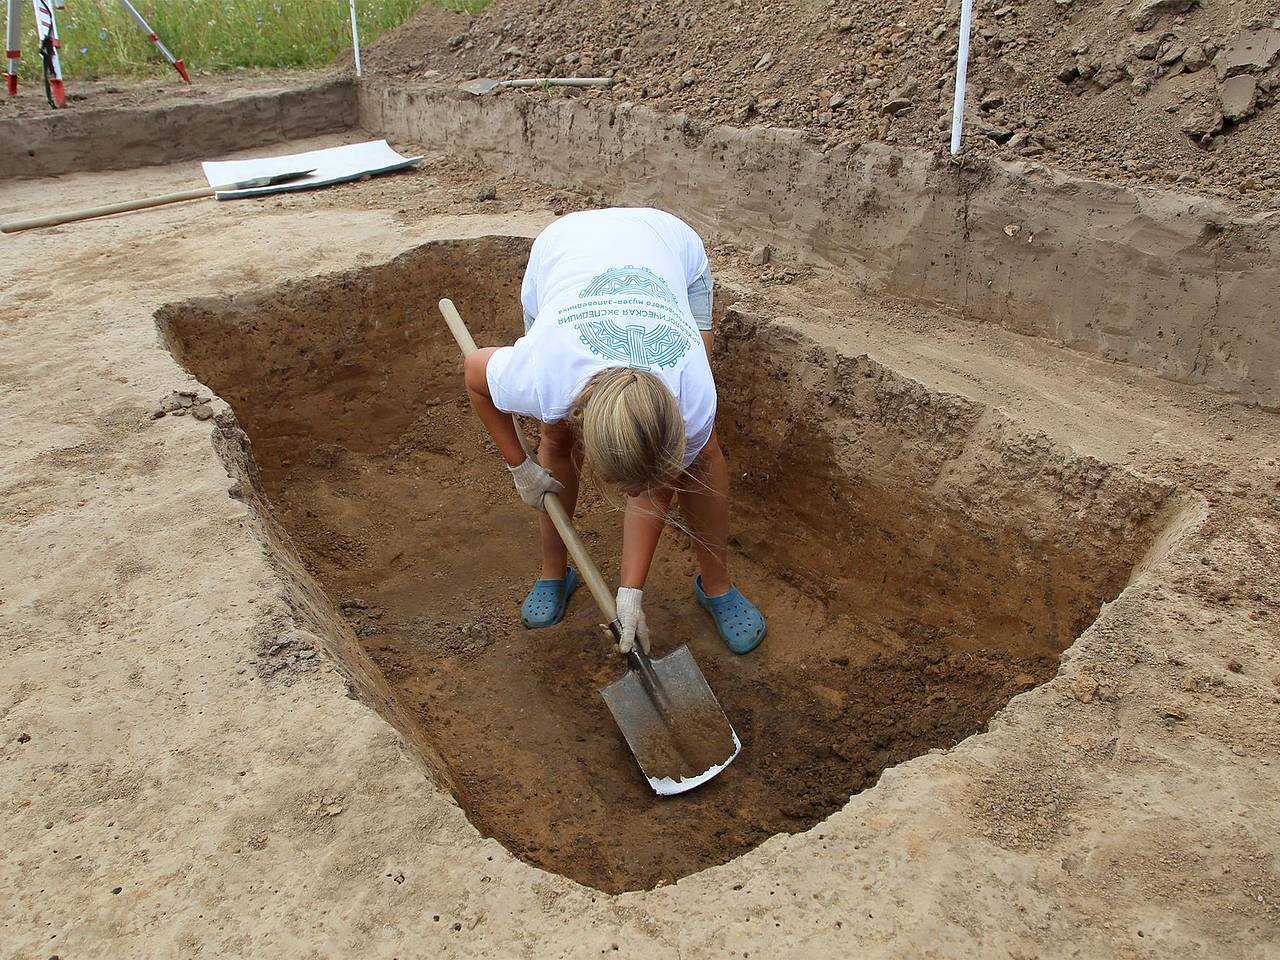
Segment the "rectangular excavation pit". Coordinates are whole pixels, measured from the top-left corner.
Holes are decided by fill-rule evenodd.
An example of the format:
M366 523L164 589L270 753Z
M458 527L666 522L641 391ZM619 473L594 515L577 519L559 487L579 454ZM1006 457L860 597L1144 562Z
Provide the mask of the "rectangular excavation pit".
M818 823L896 763L979 732L1010 698L1054 676L1059 655L1128 582L1174 508L1169 490L1014 427L997 413L965 399L932 391L867 358L837 355L778 323L720 307L715 362L720 390L719 426L734 478L734 577L769 617L771 633L759 651L741 659L728 654L692 597L693 559L678 530L665 536L646 591L646 611L660 651L687 641L743 739L743 754L709 785L674 800L654 797L639 775L596 690L620 672L585 590L575 596L564 624L535 634L520 628L517 607L538 568L536 526L464 401L458 353L434 306L439 296L453 297L482 345L512 341L520 325L519 287L529 240L491 237L426 244L382 265L238 296L168 305L156 317L175 358L229 403L248 442L234 454L271 551L367 701L397 726L478 828L528 862L609 892L649 887L734 858L777 832L798 832ZM577 523L609 579L616 571L619 518L587 484Z

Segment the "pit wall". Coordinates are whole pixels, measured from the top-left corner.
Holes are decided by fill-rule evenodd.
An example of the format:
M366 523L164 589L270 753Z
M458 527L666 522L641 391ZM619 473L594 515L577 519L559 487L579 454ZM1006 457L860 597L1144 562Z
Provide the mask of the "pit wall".
M444 89L367 81L358 88L359 124L389 137L439 145L473 155L498 170L601 194L614 204L664 206L700 229L735 238L743 246L766 242L801 259L839 269L866 288L955 308L969 319L1048 339L1076 350L1145 367L1168 379L1207 386L1273 410L1280 407L1280 213L1246 215L1208 198L1074 178L1039 164L966 160L961 166L928 151L874 143L824 152L795 130L712 127L636 105L562 96L504 94L479 98Z
M302 326L254 324L227 332L237 345L212 357L205 354L201 325L221 323L226 316L256 315L272 298L316 286L315 280L290 281L275 289L247 291L230 300L242 308L228 309L227 298L204 298L163 306L155 313L161 341L179 363L206 381L244 385L238 390L225 385L219 394L239 414L225 413L218 418L214 444L235 484L233 493L252 508L265 549L286 584L286 599L299 626L313 634L347 679L354 694L397 729L434 782L456 795L449 767L354 634L352 626L301 559L302 553L267 500L250 436L277 433L330 443L355 437L372 450L404 432L425 407L457 399L460 365L448 364L427 378L417 376L423 337L434 337L452 357L452 340L443 339L442 325L423 324L423 304L434 304L447 290L481 342L501 342L519 327L519 271L508 271L505 282L496 286L491 275L475 271L475 264L526 260L531 239L516 237L490 237L475 241L442 241L403 255L391 262L339 275L337 285L320 284L312 321ZM309 364L299 371L274 367L262 376L263 360L298 350L327 337L332 365ZM412 383L412 404L386 391L352 395L344 387L370 375L362 363L377 362L379 378L389 383ZM328 432L309 432L302 423L329 389L339 393L320 419Z
M246 91L233 89L215 99L185 100L178 95L159 97L155 103L136 107L85 109L70 108L38 116L0 120L0 179L55 175L73 172L122 169L212 157L265 144L302 139L351 128L356 120L355 84L348 78L327 78L299 85Z
M799 333L783 318L768 320L732 306L718 325L714 365L721 398L717 427L734 471L737 548L780 577L800 577L831 613L853 613L889 635L917 642L942 637L956 650L1002 649L1020 657L1057 657L1127 585L1159 533L1188 507L1172 489L1114 464L1083 456L1040 432L1029 432L1000 412L959 396L933 391L865 356L846 356Z
M457 790L440 755L359 642L352 627L302 561L299 549L274 514L264 495L250 439L231 412L217 417L213 443L230 477L235 481L230 494L248 504L257 522L257 534L284 584L283 597L290 609L295 624L310 633L338 667L348 684L348 695L357 698L385 719L409 745L409 753L440 788L456 794Z

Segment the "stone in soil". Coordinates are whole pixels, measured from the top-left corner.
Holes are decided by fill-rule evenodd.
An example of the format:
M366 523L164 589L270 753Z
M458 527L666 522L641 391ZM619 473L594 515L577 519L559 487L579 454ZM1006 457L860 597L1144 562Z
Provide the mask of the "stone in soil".
M1229 44L1216 62L1220 78L1228 78L1241 73L1263 71L1280 58L1280 29L1263 29L1242 32Z
M1222 85L1219 92L1221 103L1222 115L1226 120L1237 122L1246 118L1251 114L1257 92L1257 83L1254 77L1242 74L1228 78Z

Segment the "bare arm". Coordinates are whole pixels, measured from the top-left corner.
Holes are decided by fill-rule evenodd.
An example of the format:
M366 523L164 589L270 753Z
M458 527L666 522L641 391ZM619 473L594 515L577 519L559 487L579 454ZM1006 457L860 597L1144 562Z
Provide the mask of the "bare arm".
M520 443L512 417L495 406L490 395L486 374L488 362L498 348L477 349L464 360L464 380L473 409L509 466L516 467L525 461L526 455Z
M623 543L620 576L620 586L625 587L643 589L674 493L673 487L663 487L628 498L623 527Z
M645 492L635 497L628 497L623 527L623 542L620 575L620 587L643 589L656 550L675 491L673 487L668 486ZM713 337L711 331L701 331L701 339L710 358ZM711 451L704 449L690 469L697 470L710 455ZM723 468L723 458L717 443L711 442L707 446L713 448Z

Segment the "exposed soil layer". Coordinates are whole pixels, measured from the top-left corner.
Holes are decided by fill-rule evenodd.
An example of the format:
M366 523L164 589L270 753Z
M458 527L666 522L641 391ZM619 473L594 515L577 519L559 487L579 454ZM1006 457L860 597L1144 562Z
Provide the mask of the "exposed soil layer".
M349 79L328 73L298 72L203 80L188 88L149 82L71 84L70 107L54 111L42 102L37 87L25 86L14 100L0 97L0 170L7 176L44 176L92 170L127 169L181 160L204 158L285 140L298 140L356 125L355 84ZM87 109L76 101L85 100L97 109Z
M496 0L473 20L427 5L416 18L384 36L365 56L370 72L399 76L614 76L614 89L585 94L661 106L697 121L803 129L818 143L853 146L875 139L941 151L948 142L959 2L867 0L863 2L660 0L641 4L616 0ZM1274 207L1280 194L1274 147L1280 132L1280 20L1272 0L1197 3L1193 0L1135 0L1115 5L1086 0L985 0L974 4L965 153L1040 160L1108 179L1186 185L1236 201Z
M778 832L797 832L818 823L896 763L979 732L1011 697L1053 676L1059 654L1126 583L1159 531L1168 490L1010 427L997 413L962 398L932 392L868 359L834 355L780 326L729 308L721 290L715 362L722 400L719 424L735 476L734 577L770 618L769 639L747 658L729 655L692 598L693 555L673 530L659 550L645 600L659 655L687 642L743 741L743 752L725 774L678 800L656 798L639 775L597 691L621 672L585 591L575 596L564 624L535 634L520 628L517 607L537 569L536 525L516 498L461 394L457 350L434 309L440 295L454 298L481 344L511 341L519 327L518 288L528 240L488 238L426 245L380 266L231 299L194 300L162 309L157 318L175 356L230 404L249 439L264 517L329 595L379 670L426 761L479 828L529 862L610 892L653 886L730 859ZM600 496L586 491L577 523L608 579L618 554L618 522Z
M61 112L49 105L39 80L21 82L16 97L0 97L0 119L23 117L67 118L77 114L94 114L103 121L103 111L132 108L173 108L195 104L210 105L229 99L254 94L278 93L284 89L311 86L331 82L336 78L334 68L315 70L281 69L240 69L233 73L196 75L192 84L184 86L175 73L163 73L159 78L113 77L97 80L70 79L66 81L67 106Z

